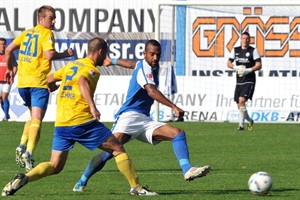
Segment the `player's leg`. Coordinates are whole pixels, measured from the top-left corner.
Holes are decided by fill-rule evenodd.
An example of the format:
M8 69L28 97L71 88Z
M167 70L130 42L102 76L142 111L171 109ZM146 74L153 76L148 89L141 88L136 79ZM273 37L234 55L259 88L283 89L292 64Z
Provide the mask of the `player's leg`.
M109 135L111 133L109 130L104 130L104 129L101 131L102 135L105 134L110 136L98 147L106 151L114 156L115 158L116 163L119 170L126 178L131 188L129 192L131 195L135 195L148 196L159 195L155 192L149 191L149 190L143 187L142 186L139 181L135 168L132 162L129 158L121 142L119 141L120 139L123 143L127 142L132 136L125 135L121 134L115 134L119 136L119 139L119 140L113 135ZM120 117L117 124L114 124L114 128L113 128L115 133L119 133L128 132L126 131L118 131L118 124L119 124L119 127L123 127L124 123L128 124L130 120L124 119L123 123L119 123L120 121ZM136 127L135 125L132 126Z
M255 84L246 84L244 85L239 87L239 95L237 103L238 101L239 115L239 125L238 130L244 130L244 123L246 119L249 123L250 121L250 129L252 129L253 121L250 117L247 110L246 105L247 100L252 98L254 92L254 88ZM249 126L248 124L248 128L249 130Z
M26 150L22 155L22 160L24 164L25 162L26 172L29 172L34 166L34 162L33 153L38 143L40 136L41 125L42 119L45 113L46 112L42 109L38 107L32 107L31 110L32 116L31 114L32 118L30 121L30 123L28 131L28 136ZM23 137L21 138L26 137L26 134L25 133ZM24 129L26 129L26 123Z
M2 97L1 106L5 116L4 115L3 121L8 121L10 119L9 110L10 104L8 98L8 93L3 92L2 95Z
M25 163L22 160L22 155L26 150L28 139L28 134L31 123L31 119L29 119L25 124L23 130L20 143L18 147L16 149L16 161L17 165L18 165L23 168L25 167Z
M1 93L0 91L0 101L1 107L3 111L4 112L3 103ZM2 121L6 121L3 117ZM5 115L6 114L4 114L4 115Z
M113 135L112 135L110 130L105 126L102 123L94 121L94 122L89 124L90 127L86 127L86 130L89 130L87 134L93 140L87 140L84 142L79 142L86 147L92 150L94 149L97 143L99 148L111 154L115 157L116 163L120 172L125 176L131 187L130 194L135 195L143 195L147 196L152 195L157 195L157 193L148 190L142 187L138 180L136 172L132 162L128 157L121 142L119 142L117 138Z
M245 113L247 112L245 104L245 100L246 101L244 97L240 96L238 101L239 117L239 125L238 130L244 130L244 129Z
M78 181L75 185L73 189L74 192L83 192L84 188L87 184L89 179L97 172L99 171L105 166L106 162L112 158L113 158L113 155L105 151L103 151L92 158L92 159L86 168L84 172ZM122 133L114 133L115 137L123 144L127 142L130 138L130 136Z
M160 127L159 127L154 130L152 136L154 140L159 141L171 141L172 143L174 153L179 163L182 170L182 172L186 181L190 181L196 178L202 177L206 175L210 171L210 167L209 166L199 167L193 167L190 163L188 146L186 140L186 135L184 131L178 128L172 126L168 124L166 124Z
M243 110L239 108L242 106L241 103L242 99L240 98L243 97L243 89L242 91L243 87L240 85L236 85L234 93L234 101L236 102L239 113L239 124L237 128L237 130L242 131L244 130L244 112L240 112Z
M2 97L2 101L1 105L5 115L4 120L6 121L11 118L10 117L9 113L10 103L8 97L11 87L11 85L6 83L6 84L3 85Z
M63 169L67 160L68 155L69 151L62 151L52 150L50 162L45 162L41 163L38 165L36 167L26 174L29 178L29 182L35 181L47 176L60 173Z
M22 155L25 153L27 146L28 138L28 134L31 123L31 119L29 119L25 124L23 130L20 143L18 147L16 149L16 162L20 167L24 168L25 166L25 164L22 159ZM31 116L31 97L30 88L18 88L19 94L25 103L23 104L26 106L27 106Z
M2 196L11 196L25 185L30 182L32 182L54 174L57 174L62 171L67 159L68 155L68 151L64 151L66 152L52 150L51 158L50 162L43 162L36 166L36 167L26 174L20 173L15 176L14 179L7 184L2 191Z
M122 144L119 142L115 136L111 134L107 139L107 140L102 143L99 147L101 149L113 155L115 158L116 163L119 170L126 178L128 181L131 187L135 187L135 186L139 185L139 182L136 171L124 148Z
M142 186L139 181L135 168L132 162L125 151L125 150L122 144L116 139L114 135L112 135L107 139L108 140L101 145L101 149L102 149L109 152L113 155L114 155L117 166L119 170L125 177L130 185L131 188L129 192L131 195L148 196L152 196L159 195L155 192L153 192Z
M86 169L84 173L75 185L73 189L73 191L78 192L83 192L84 188L87 184L88 180L92 177L91 176L102 169L107 161L113 157L113 155L105 151L104 151L99 154L98 154L91 160ZM132 123L131 123L125 118L124 118L122 114L118 120L118 123L115 123L113 127L116 131L114 132L119 132L114 134L117 139L123 144L129 140L131 136L123 134L122 135L122 131L127 131L128 128L131 127ZM126 130L121 129L120 131L118 127L126 127ZM109 134L109 131L104 130L101 132L108 132ZM135 130L129 130L132 132Z
M74 192L83 192L89 180L95 173L99 171L105 166L106 162L112 158L113 158L113 155L105 151L103 151L95 156L94 156L86 168L84 172L80 178L75 185L73 189Z
M31 110L31 115L32 117L29 128L28 133L27 151L33 154L34 151L39 140L40 136L42 118L44 117L45 112L46 111L38 107L32 107Z
M249 122L247 126L247 129L251 131L253 128L254 120L250 118L249 114L248 113L247 108L245 114L245 119ZM255 83L250 85L249 84L248 95L247 94L248 98L246 99L246 103L249 98L251 101L255 90Z
M53 136L52 151L50 162L45 162L41 163L36 167L25 175L21 173L16 176L13 180L6 185L2 191L2 196L9 196L14 194L18 190L28 183L28 182L38 180L42 178L50 175L57 174L62 171L65 165L68 155L69 150L73 148L75 141L69 138L73 138L72 131L75 129L72 127L55 127ZM73 135L80 135L78 131Z
M32 88L30 89L31 99L31 121L28 132L28 139L26 152L22 154L22 160L23 160L25 164L26 170L28 172L34 167L34 163L33 154L36 147L38 143L40 136L42 121L44 117L47 107L49 97L49 93L47 89L39 88Z
M2 97L3 87L4 83L1 83L0 81L0 101L1 107L4 113L3 104ZM3 118L3 120L4 120L4 119Z
M253 129L253 125L254 123L253 119L251 119L248 113L248 111L245 105L245 111L244 116L245 114L245 119L249 122L247 126L247 129L251 131Z

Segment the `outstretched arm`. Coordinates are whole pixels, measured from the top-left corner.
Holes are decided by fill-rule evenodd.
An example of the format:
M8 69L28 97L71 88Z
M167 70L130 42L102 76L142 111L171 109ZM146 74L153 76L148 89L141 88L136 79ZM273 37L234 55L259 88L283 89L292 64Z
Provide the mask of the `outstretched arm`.
M65 52L60 53L52 49L52 50L45 51L45 53L44 53L46 58L49 60L56 60L64 58L73 56L74 53L72 49L70 48L64 51Z
M107 56L105 60L104 61L103 66L108 67L112 65L118 65L125 68L134 69L136 64L136 61L125 60L119 59L111 59L111 58Z

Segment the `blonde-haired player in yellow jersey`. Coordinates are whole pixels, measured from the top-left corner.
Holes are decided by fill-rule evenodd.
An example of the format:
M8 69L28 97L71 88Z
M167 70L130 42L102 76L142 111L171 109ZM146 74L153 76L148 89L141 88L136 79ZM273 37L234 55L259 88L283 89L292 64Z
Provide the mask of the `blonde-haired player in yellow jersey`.
M61 85L58 90L56 119L51 157L50 162L45 162L41 163L25 175L21 173L17 174L13 180L6 185L2 192L2 196L8 196L12 195L19 189L29 182L37 180L50 175L57 174L62 171L68 157L68 153L74 146L76 141L91 150L99 148L112 154L115 158L116 163L120 172L126 177L131 187L149 194L155 195L157 194L149 191L140 185L135 169L125 150L122 145L106 126L99 121L100 117L100 113L97 109L93 99L94 93L101 72L97 69L97 65L101 66L106 57L108 49L107 44L102 38L93 38L88 45L88 54L86 58L80 59L69 63L64 67L54 73L47 78L50 90L53 91L57 89L56 81L61 81Z
M51 74L51 61L72 56L73 54L73 49L68 49L61 53L56 52L54 46L55 42L54 35L52 31L54 27L56 17L54 8L48 5L44 5L38 9L38 25L28 30L23 31L6 49L6 62L9 70L6 76L12 82L14 75L12 71L12 58L14 50L19 49L18 60L18 76L17 85L20 95L24 101L30 112L30 118L25 124L20 143L16 150L16 161L19 166L26 167L27 172L31 170L34 166L33 153L37 145L40 136L41 124L46 111L49 97L49 93L46 78Z

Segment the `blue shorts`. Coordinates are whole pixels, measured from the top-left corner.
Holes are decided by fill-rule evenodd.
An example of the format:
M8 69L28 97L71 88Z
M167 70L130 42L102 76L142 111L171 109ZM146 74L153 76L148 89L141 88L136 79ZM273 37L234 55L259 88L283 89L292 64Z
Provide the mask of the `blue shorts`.
M54 135L52 147L52 150L64 151L68 151L74 147L75 142L77 142L81 144L90 150L94 150L97 148L104 142L112 135L111 131L103 124L98 121L94 120L89 122L82 124L74 126L65 126L55 127L54 131Z
M49 95L50 95L48 89L44 88L18 88L19 93L24 102L25 102L24 105L28 107L38 107L44 110L46 110L48 105Z

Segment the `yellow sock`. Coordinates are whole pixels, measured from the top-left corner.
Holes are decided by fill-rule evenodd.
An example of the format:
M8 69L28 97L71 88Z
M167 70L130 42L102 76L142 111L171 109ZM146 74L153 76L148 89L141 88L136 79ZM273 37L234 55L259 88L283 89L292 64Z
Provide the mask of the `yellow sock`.
M31 124L29 129L28 138L27 151L31 152L32 154L34 150L35 149L37 144L40 137L40 130L41 124L41 120L33 119L32 121L31 119Z
M28 138L29 129L31 124L31 120L28 120L25 124L23 130L22 137L21 135L21 140L20 144L25 145L27 146Z
M136 171L134 166L133 165L133 164L126 153L122 153L118 155L115 158L116 163L119 170L126 178L128 181L131 187L134 187L138 185L140 186L139 179L138 179Z
M54 167L51 162L43 162L38 165L25 175L29 177L29 182L31 182L42 178L47 176L55 174L54 173Z

